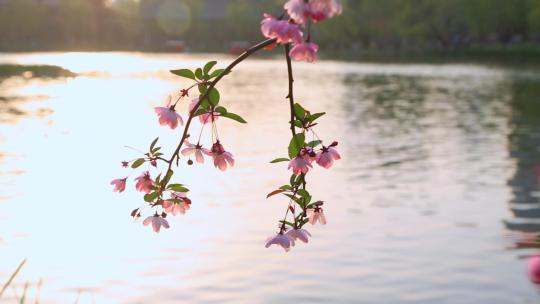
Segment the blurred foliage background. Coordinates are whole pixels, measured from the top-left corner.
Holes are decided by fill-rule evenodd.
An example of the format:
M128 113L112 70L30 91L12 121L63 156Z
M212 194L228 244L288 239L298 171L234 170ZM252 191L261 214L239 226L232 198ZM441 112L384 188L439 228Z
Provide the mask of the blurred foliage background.
M135 50L158 51L184 50L197 51L228 51L231 47L248 45L262 39L259 28L259 23L265 11L280 16L285 0L66 0L0 0L0 51L93 50ZM384 54L395 56L421 54L475 55L517 55L521 58L538 58L540 54L540 0L343 0L344 12L341 17L323 22L314 27L313 39L320 44L325 52L341 56L372 56Z

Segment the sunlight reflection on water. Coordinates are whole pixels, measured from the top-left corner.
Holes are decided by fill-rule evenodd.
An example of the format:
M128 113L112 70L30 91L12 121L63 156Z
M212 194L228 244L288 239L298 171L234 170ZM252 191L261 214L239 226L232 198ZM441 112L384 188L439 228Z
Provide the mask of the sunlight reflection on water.
M535 73L472 65L386 65L327 62L295 65L296 97L311 110L329 112L319 126L318 135L327 140L338 140L343 158L331 171L315 170L309 180L315 196L327 202L328 226L308 227L314 236L309 245L297 246L289 253L262 247L265 238L273 232L286 202L276 198L265 200L266 193L289 178L285 165L270 165L268 161L284 154L288 140L285 65L277 60L250 60L241 65L221 84L222 102L250 122L246 127L230 121L218 121L223 144L235 154L236 168L222 174L208 165L183 168L178 180L190 186L193 207L188 214L171 220L171 229L157 235L130 218L128 213L142 201L133 190L119 195L111 191L109 180L129 174L119 166L119 161L138 157L138 153L123 145L144 149L155 136L171 151L180 133L159 126L152 108L161 104L167 94L187 83L168 74L167 69L200 66L209 55L192 55L108 53L51 53L47 54L3 54L3 62L55 64L82 74L77 78L49 80L12 78L1 81L0 138L0 278L6 278L24 256L29 260L17 282L35 282L43 277L42 303L72 303L80 292L80 303L278 303L533 303L539 298L535 287L528 282L522 257L529 252L507 250L512 245L502 221L514 217L507 208L520 190L511 181L528 167L520 163L538 160L538 149L523 157L514 154L526 145L538 145L528 137L539 125L530 117L536 113L519 105L529 102L535 110L540 91L525 84L540 84ZM230 57L210 55L226 65Z

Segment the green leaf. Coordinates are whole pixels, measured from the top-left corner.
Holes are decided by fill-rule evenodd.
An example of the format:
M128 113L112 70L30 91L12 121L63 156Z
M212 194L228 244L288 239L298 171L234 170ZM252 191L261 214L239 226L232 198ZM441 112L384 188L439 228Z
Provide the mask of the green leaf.
M306 114L306 113L305 109L300 105L301 104L295 103L293 107L296 118L303 120Z
M288 190L292 190L292 187L288 185L284 185L280 187L279 188L279 189Z
M315 147L322 143L322 141L320 140L316 140L312 141L311 140L308 144L307 142L307 146L314 148Z
M195 72L195 77L201 80L203 80L203 73L201 68L197 68Z
M187 78L194 80L195 80L195 76L193 72L191 70L187 69L180 69L176 70L170 70L171 73L176 75L179 76Z
M156 137L152 142L150 146L150 149L149 149L151 152L158 141L159 137Z
M207 89L207 85L202 83L200 84L198 84L198 88L200 93L203 94L205 93Z
M300 150L304 145L305 141L305 137L304 133L299 133L292 137L290 142L289 145L288 150L289 156L291 159L296 157L299 154Z
M218 76L225 70L223 69L217 69L213 71L209 76L210 79Z
M168 186L168 189L173 191L180 192L184 192L184 193L189 191L190 190L186 188L181 184L172 184Z
M226 108L222 107L223 106L219 106L215 108L215 111L222 115L227 113L227 112Z
M277 163L281 162L290 161L290 159L286 158L277 158L273 160L269 163Z
M216 63L217 65L217 61L209 61L208 64L207 62L203 68L203 71L205 75L209 73L209 72L213 67Z
M174 170L169 169L166 174L162 181L162 186L165 186L170 180L174 172L172 171Z
M147 202L153 202L159 195L160 194L156 191L152 192L148 194L145 194L144 196L144 200Z
M271 196L287 191L282 189L278 189L276 190L275 190L269 193L266 197L267 198L271 197Z
M234 120L241 123L247 123L242 117L236 114L229 112L228 112L224 114L221 114L221 116Z
M206 113L207 111L207 110L200 108L194 113L193 117L194 115L194 117L199 116Z
M219 103L220 97L219 91L215 88L213 88L209 91L208 98L210 103L214 106L215 106Z
M135 160L132 165L131 167L135 169L136 168L140 167L145 161L145 159L144 158L140 158L136 160Z
M310 122L310 123L314 121L320 117L326 114L325 112L321 112L319 113L315 113L311 115L307 118L308 122Z

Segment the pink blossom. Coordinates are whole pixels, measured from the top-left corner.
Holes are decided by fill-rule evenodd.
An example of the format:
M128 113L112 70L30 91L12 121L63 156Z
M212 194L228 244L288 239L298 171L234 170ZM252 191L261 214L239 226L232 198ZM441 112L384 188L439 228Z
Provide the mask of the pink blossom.
M139 177L135 178L136 182L137 180L136 186L136 190L141 192L148 193L152 191L151 186L155 185L154 179L153 181L148 171L142 173Z
M284 234L287 236L294 241L295 241L298 239L305 243L308 243L309 239L310 236L311 238L311 235L307 230L303 229L292 229L288 231ZM294 243L293 241L293 245L294 247Z
M534 255L529 257L528 260L528 269L529 277L531 281L537 284L540 284L540 254L536 254Z
M212 118L212 113L211 111L207 111L207 112L200 115L198 117L201 124L205 124L210 123L213 121L217 121L217 120L219 117L220 113L214 111L213 113L213 117ZM190 113L195 107L199 101L198 97L197 99L193 99L190 105L189 109Z
M167 221L156 213L155 215L147 217L143 222L143 225L148 226L151 222L154 232L159 233L161 228L162 227L163 227L167 229L169 228L169 225Z
M305 61L310 63L314 62L316 58L316 54L319 48L317 44L309 42L304 43L296 44L291 50L289 54L292 58L298 61L305 60Z
M175 105L170 105L172 100L170 95L169 94L167 103L167 107L155 107L155 111L159 117L159 121L160 125L168 125L171 129L175 129L178 125L178 121L182 126L183 124L183 120L181 116L175 111Z
M309 3L303 0L289 0L284 4L284 8L292 19L294 19L295 22L299 24L303 24L309 15L310 8Z
M181 154L185 156L189 156L190 155L195 154L195 158L198 163L204 163L204 159L203 154L205 154L209 156L213 156L210 150L204 148L199 144L194 145L190 143L187 140L183 143L188 147L181 151Z
M331 146L327 147L323 147L321 151L317 153L316 163L327 169L331 167L333 164L335 160L337 160L342 159L340 155L337 151L332 145L337 145L337 143L331 145Z
M126 186L126 182L127 178L122 178L124 179L116 179L112 181L111 182L110 184L115 186L113 191L118 192L120 193L124 191Z
M293 172L295 175L299 175L302 173L307 173L312 166L308 160L301 156L298 156L289 161L288 169L292 168Z
M342 12L342 6L339 0L309 0L310 10L310 16L315 22L320 21L336 16L340 15Z
M174 216L178 214L185 214L186 211L190 209L191 201L191 200L187 198L186 194L181 192L173 192L170 200L165 200L162 205L165 211L174 215ZM181 200L181 202L178 202L174 200Z
M285 20L278 20L273 16L268 14L264 14L264 18L265 17L261 23L261 30L264 36L268 38L276 38L277 43L286 44L291 42L296 43L301 43L303 34L299 26L295 24Z
M318 222L322 225L326 225L327 222L322 208L318 207L314 208L316 209L309 209L307 210L307 214L309 218L309 223L313 225L317 223Z
M307 161L311 164L312 162L316 160L316 154L313 148L311 147L306 147L301 150L300 155Z
M213 144L211 151L211 155L212 155L215 167L219 168L221 171L225 171L229 165L230 167L234 166L234 160L232 154L229 152L225 151L219 140L217 142Z
M307 1L301 0L290 0L285 3L284 7L291 18L297 23L301 24L305 22L307 18L311 18L315 22L321 21L342 14L342 6L339 0L311 0Z
M278 233L277 235L269 237L266 241L265 247L268 248L272 245L276 245L281 246L287 253L290 249L291 245L294 246L294 240L293 240L288 236L281 233Z

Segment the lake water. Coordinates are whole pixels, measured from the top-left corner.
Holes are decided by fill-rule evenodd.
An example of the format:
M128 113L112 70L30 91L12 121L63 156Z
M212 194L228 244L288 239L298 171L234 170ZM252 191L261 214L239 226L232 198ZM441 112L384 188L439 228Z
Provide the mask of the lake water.
M40 303L275 303L539 303L539 289L528 280L525 257L538 251L533 237L540 231L540 193L534 175L534 166L540 162L540 74L528 70L468 64L434 65L368 64L322 61L314 65L295 62L296 98L312 111L328 111L317 127L320 138L337 141L343 158L330 170L318 168L308 177L314 195L325 202L328 225L307 227L313 236L309 244L299 244L287 254L277 247L264 248L264 240L276 231L276 221L282 217L287 201L279 198L264 199L266 194L289 179L285 164L270 165L267 161L284 155L289 141L286 66L281 60L251 59L242 64L220 84L223 104L249 121L247 126L224 120L217 121L222 142L235 155L236 167L221 173L210 165L182 167L181 181L191 189L192 209L185 215L169 219L172 228L157 234L130 219L129 212L141 204L141 196L133 190L133 173L127 191L113 194L110 180L128 175L119 162L140 156L126 145L144 150L156 135L170 154L181 133L159 126L152 107L162 104L166 95L186 86L187 82L166 72L170 68L197 67L214 58L224 67L233 58L219 55L108 53L1 54L0 62L56 64L82 75L67 79L8 78L0 81L0 286L24 257L28 261L2 301L15 303L25 283L29 283L28 297L33 301L41 279Z

